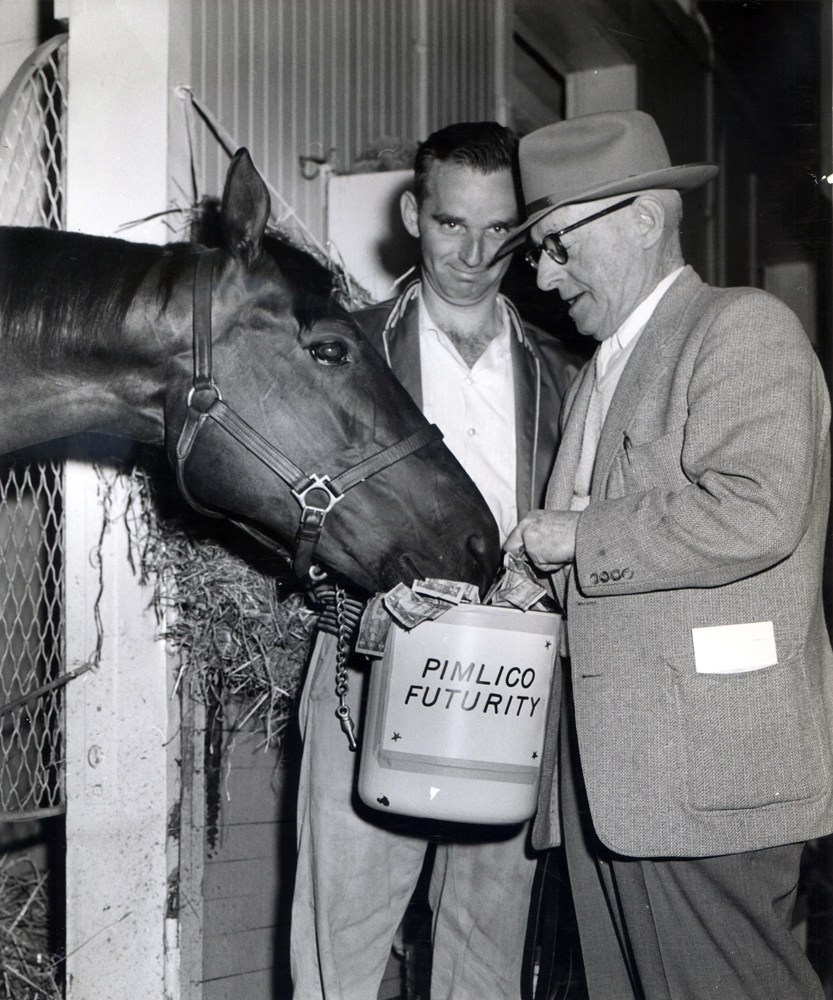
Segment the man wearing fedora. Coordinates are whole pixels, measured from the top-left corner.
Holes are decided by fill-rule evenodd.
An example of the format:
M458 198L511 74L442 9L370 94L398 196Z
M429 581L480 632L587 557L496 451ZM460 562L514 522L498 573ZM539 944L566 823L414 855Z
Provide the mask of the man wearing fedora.
M572 119L540 129L521 140L520 161L528 219L500 250L502 254L525 243L541 289L557 289L579 331L600 344L565 399L562 443L548 489L545 509L526 516L505 543L551 577L568 619L563 692L553 694L534 844L544 849L564 838L591 1000L763 1000L822 1000L822 988L790 930L803 842L833 832L833 660L821 603L822 562L829 501L829 398L820 366L796 316L780 301L758 290L709 288L682 259L678 234L683 192L709 181L718 169L705 163L673 167L654 119L642 112L611 112Z

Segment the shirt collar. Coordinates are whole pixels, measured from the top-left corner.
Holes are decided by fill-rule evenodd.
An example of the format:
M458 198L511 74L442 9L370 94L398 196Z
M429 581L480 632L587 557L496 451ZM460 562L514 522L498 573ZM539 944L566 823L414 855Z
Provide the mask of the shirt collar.
M496 299L501 315L501 332L490 342L480 360L487 354L495 355L497 359L504 358L510 351L510 330L514 330L520 340L523 336L517 329L503 296L499 294ZM425 304L420 286L417 293L420 338L430 334L441 344L468 370L468 366L463 360L450 338L433 321Z
M597 371L600 375L604 373L611 358L620 351L626 350L644 329L664 294L684 269L682 265L663 278L648 296L642 300L617 329L612 336L601 343L597 360Z

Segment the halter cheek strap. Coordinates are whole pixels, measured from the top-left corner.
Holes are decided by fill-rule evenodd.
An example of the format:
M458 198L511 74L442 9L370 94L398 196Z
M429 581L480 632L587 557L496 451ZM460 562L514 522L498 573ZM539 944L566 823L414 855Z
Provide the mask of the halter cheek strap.
M305 473L226 404L212 374L211 290L214 262L221 251L209 250L198 255L194 280L193 331L194 378L187 402L186 417L175 450L177 483L183 495L191 506L204 515L219 518L225 515L207 508L194 499L185 482L185 466L200 430L208 419L215 422L285 483L301 508L299 525L296 534L294 560L280 545L257 529L234 519L230 519L259 541L292 561L294 572L302 579L310 573L314 551L328 513L348 490L428 444L442 439L442 432L433 424L426 425L409 437L374 454L332 478L325 474Z

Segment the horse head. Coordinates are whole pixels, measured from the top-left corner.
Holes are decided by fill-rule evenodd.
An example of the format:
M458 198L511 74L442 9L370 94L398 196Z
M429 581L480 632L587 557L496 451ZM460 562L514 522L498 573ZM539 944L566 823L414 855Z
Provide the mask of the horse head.
M202 511L231 518L261 537L270 536L292 553L313 539L316 560L369 591L384 590L399 582L429 576L470 581L484 587L496 569L499 551L495 521L477 489L333 293L333 275L310 256L265 234L270 197L246 150L239 150L231 162L223 194L221 220L226 248L200 253L194 287L194 363L179 353L166 384L164 408L168 451L186 495Z

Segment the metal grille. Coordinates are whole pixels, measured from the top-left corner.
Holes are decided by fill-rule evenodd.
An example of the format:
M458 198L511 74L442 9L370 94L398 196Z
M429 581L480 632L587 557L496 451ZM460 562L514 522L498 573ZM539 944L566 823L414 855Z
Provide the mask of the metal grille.
M51 815L64 811L62 682L66 680L63 633L64 607L63 558L63 468L58 460L32 462L20 455L0 458L0 717L0 821ZM66 69L67 35L58 35L41 46L23 63L0 100L0 224L34 225L57 229L64 228L64 176L66 141Z
M64 206L63 183L65 151L66 73L67 35L59 35L43 44L23 63L0 101L0 223L7 225L38 226L60 229L64 224Z
M6 458L0 464L0 537L4 546L0 568L0 781L0 818L9 819L9 813L42 814L58 812L63 803L62 703L59 682L63 668L63 591L62 468L58 462L28 463Z

